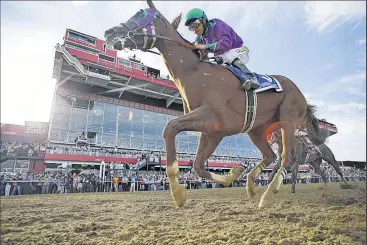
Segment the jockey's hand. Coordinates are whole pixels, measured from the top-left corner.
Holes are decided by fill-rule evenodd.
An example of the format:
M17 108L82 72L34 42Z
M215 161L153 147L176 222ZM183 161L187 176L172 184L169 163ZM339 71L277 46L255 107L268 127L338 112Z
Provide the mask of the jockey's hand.
M206 45L202 44L197 44L196 46L195 44L196 49L202 50L206 50Z
M216 63L220 65L223 64L223 58L219 56L215 56L214 59Z
M208 58L208 52L207 52L204 50L198 50L198 52L200 56L200 60L207 60Z

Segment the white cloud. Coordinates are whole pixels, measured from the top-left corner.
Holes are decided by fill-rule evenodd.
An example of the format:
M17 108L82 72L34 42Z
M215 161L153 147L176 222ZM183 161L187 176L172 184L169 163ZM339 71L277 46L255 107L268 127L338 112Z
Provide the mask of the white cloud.
M363 83L366 78L366 74L365 72L361 72L359 73L353 74L344 76L339 79L335 82L336 84L340 85L345 84L343 85L352 84L358 84Z
M353 102L349 103L343 104L336 104L328 105L328 110L332 112L347 112L347 113L351 110L357 110L357 111L366 109L366 104L359 103Z
M324 100L315 100L316 94L306 94L307 100L311 103L317 105L317 117L326 119L327 121L336 125L338 129L338 133L330 137L327 144L333 152L337 160L342 161L350 160L361 161L366 161L366 103L353 102L342 104Z
M352 95L360 95L365 97L366 96L365 89L363 89L363 85L365 88L366 80L366 73L367 72L363 71L354 74L346 75L340 78L335 81L331 81L327 83L320 87L320 93L327 94L333 92L338 92L343 91L343 93L346 93Z
M361 72L365 74L366 74L366 39L365 37L360 39L356 42L358 43L356 53L357 51L357 55L356 63L357 71Z
M318 32L322 32L327 30L331 31L340 26L347 21L357 22L360 20L365 18L366 14L366 1L355 1L357 2L349 1L312 1L305 4L305 15L307 25L311 28L315 28Z

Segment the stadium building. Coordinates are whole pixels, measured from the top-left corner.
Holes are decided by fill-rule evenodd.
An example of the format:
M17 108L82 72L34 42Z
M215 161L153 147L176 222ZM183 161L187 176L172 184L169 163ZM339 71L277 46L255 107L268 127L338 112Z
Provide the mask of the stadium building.
M124 59L117 56L117 51L108 49L104 41L92 36L69 29L67 29L64 36L64 43L55 45L55 52L53 76L57 81L55 88L50 119L47 131L47 141L51 144L61 146L73 146L77 143L84 143L90 147L146 150L150 152L160 152L165 150L162 132L167 122L183 113L182 101L179 93L173 82L161 76L160 71L145 65L135 57ZM61 164L67 162L74 164L93 164L98 165L102 162L124 162L135 163L139 160L135 156L127 157L118 157L99 155L89 155L48 152L44 156L44 163L49 164ZM236 157L240 156L255 160L262 156L246 135L234 135L236 136L225 137L216 150L213 155L220 156ZM176 138L176 150L181 153L192 154L196 152L199 134L195 132L181 132ZM232 162L208 161L208 167L215 168L228 168L239 165L240 161ZM336 126L321 119L320 126L329 130L331 135L337 133ZM179 165L183 167L191 165L189 159L179 161ZM165 165L164 157L160 164Z

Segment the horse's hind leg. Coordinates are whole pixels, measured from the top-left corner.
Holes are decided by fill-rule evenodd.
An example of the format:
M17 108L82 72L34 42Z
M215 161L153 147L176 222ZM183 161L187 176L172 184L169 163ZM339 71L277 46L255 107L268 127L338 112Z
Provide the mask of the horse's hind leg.
M261 162L254 168L249 172L247 176L246 189L248 195L251 199L255 194L255 186L254 181L258 174L266 167L276 160L276 156L269 144L266 137L265 133L267 128L264 124L264 126L260 126L249 132L248 135L252 141L255 146L259 149L262 154L263 158Z
M291 188L291 192L294 193L295 193L295 187L297 183L297 178L299 166L299 161L295 161L291 169L292 169L291 182L292 180L291 186L292 184Z
M324 144L323 144L319 146L322 156L322 159L332 165L335 170L343 180L344 186L346 186L348 185L346 181L340 168L340 163L337 161L336 160L334 155L330 149ZM341 187L343 187L342 184Z
M292 150L292 158L291 165L290 163L287 167L290 169L292 169L292 174L291 178L292 184L291 190L293 194L295 191L295 186L297 177L299 162L297 162L296 152L294 148ZM278 185L276 189L273 190L274 195L275 194L278 193L279 190L281 185ZM274 174L275 175L278 170L279 170L281 163L281 157L280 158L279 165L276 170ZM279 154L281 155L281 153ZM272 177L274 178L274 176Z
M283 150L281 159L282 159L281 163L281 167L275 175L271 183L269 184L267 189L262 196L259 205L260 208L272 206L274 191L279 188L282 183L287 173L286 169L292 160L292 150L294 146L295 125L293 121L282 121L282 136Z
M276 163L272 170L272 171L269 176L269 183L273 180L274 176L280 167L281 162L279 161L281 161L280 157L279 159Z

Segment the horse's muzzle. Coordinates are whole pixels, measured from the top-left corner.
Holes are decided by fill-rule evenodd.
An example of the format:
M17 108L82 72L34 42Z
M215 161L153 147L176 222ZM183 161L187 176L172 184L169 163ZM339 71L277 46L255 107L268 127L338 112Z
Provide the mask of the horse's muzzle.
M128 33L128 29L124 26L118 26L111 28L105 31L104 38L105 36L106 43L110 46L115 46L114 39L115 41L117 37L124 38L126 37Z

